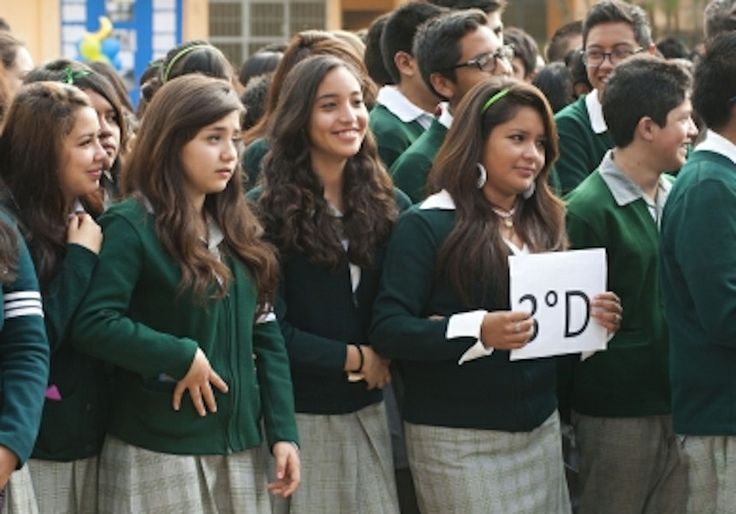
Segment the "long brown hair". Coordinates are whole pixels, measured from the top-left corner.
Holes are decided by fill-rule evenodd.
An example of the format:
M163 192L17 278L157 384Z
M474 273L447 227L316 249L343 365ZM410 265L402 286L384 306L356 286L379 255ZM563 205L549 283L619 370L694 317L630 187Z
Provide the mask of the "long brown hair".
M324 196L323 186L311 167L310 145L307 132L318 88L328 73L339 67L345 67L358 78L358 74L350 65L333 56L314 56L296 65L285 81L268 133L271 148L263 163L263 189L259 204L269 237L273 239L283 253L300 252L315 264L331 268L337 267L346 258L339 234L349 239L348 257L350 261L363 267L370 267L373 263L376 248L386 240L398 212L394 198L392 182L379 161L375 142L368 131L357 154L346 161L343 180L344 212L341 221L336 220Z
M316 30L308 30L299 33L292 37L274 73L270 87L264 113L258 122L244 134L244 142L248 144L260 137L266 136L267 130L279 102L286 77L297 64L310 56L319 55L330 55L340 58L358 71L357 77L361 84L366 105L370 106L374 103L377 92L375 85L369 76L361 55L347 42L328 32Z
M443 189L449 192L456 206L456 221L453 229L441 247L437 262L437 272L446 276L461 299L469 305L475 304L490 292L499 304L504 305L508 300L508 248L498 232L499 218L477 184L478 176L477 163L481 161L485 143L496 126L512 119L521 107L530 107L539 113L543 121L545 132L545 164L535 180L535 191L530 198L520 201L514 216L514 224L531 252L556 251L566 247L564 224L564 204L553 194L547 183L551 166L558 156L557 133L550 107L542 93L533 86L514 81L500 82L494 79L476 84L463 98L454 117L453 123L438 154L430 174L428 190L432 193ZM485 110L484 105L491 97L503 89L509 92Z
M187 199L181 155L183 146L194 138L201 129L236 111L242 112L242 107L236 94L228 82L196 74L191 74L168 81L160 88L149 105L140 127L136 143L130 155L123 174L123 186L126 193L142 194L150 203L154 211L156 232L163 246L180 266L182 275L180 290L191 288L195 294L202 296L214 285L219 288L219 295L226 295L232 276L230 269L216 258L202 245L195 228L198 214ZM272 301L277 283L278 264L272 247L260 239L262 229L247 205L241 187L239 166L223 192L206 195L203 209L220 226L228 249L247 265L256 283L260 308L264 309Z
M42 288L46 287L57 270L58 264L65 254L67 219L73 208L63 193L59 173L62 161L61 154L64 140L74 127L77 111L84 107L92 108L87 96L75 87L53 82L40 82L24 86L16 96L7 114L0 144L0 175L11 194L18 211L18 217L23 227Z
M20 243L19 238L13 227L6 222L3 216L0 216L0 284L6 285L12 283L15 279L18 267L18 262Z

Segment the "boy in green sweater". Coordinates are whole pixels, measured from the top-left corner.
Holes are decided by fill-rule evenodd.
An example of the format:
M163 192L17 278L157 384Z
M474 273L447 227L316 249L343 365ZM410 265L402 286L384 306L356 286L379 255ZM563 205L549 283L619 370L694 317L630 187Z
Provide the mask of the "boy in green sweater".
M560 156L553 171L552 181L562 194L568 193L587 177L599 164L603 156L613 145L602 113L601 102L609 76L617 65L635 53L644 52L654 54L655 49L647 16L644 9L621 0L604 0L590 7L583 24L583 56L588 78L594 90L563 109L555 116L559 137Z
M571 364L560 383L568 383L576 438L580 453L580 512L614 513L679 512L685 501L686 473L672 429L668 367L668 346L664 314L659 297L658 268L660 219L671 185L662 172L678 170L686 160L687 145L697 136L689 96L691 81L689 74L680 65L642 55L621 64L612 75L603 96L602 111L615 147L606 153L599 167L568 196L567 227L572 248L606 248L608 264L608 285L622 300L624 311L621 329L609 343L608 350Z
M736 31L721 34L713 40L696 70L693 91L693 105L709 128L703 141L690 156L673 187L662 219L661 276L665 311L670 338L673 425L689 467L689 489L688 512L733 512L736 493L736 474L733 467L736 457L736 294L736 141Z

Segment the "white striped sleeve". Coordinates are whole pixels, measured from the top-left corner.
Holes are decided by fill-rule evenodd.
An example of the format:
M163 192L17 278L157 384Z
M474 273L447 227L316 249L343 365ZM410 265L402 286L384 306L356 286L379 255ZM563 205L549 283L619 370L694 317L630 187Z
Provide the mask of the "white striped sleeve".
M7 319L24 316L44 316L41 296L38 291L16 291L4 294L4 317Z
M256 320L255 324L264 324L269 322L276 321L276 317L272 305L266 305L266 312L260 315Z

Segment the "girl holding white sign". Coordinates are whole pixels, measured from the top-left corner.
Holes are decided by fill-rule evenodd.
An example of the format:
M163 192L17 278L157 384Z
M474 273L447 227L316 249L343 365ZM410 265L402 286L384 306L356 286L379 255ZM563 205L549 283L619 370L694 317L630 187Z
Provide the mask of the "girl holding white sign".
M372 326L372 344L380 353L398 361L406 386L404 415L410 463L422 512L538 512L561 513L570 511L560 449L560 433L555 391L555 362L552 358L510 362L509 350L523 347L531 337L534 322L529 313L509 311L508 255L515 253L565 250L564 206L546 185L551 165L557 156L557 136L549 104L537 89L521 83L488 81L476 85L462 101L430 175L430 197L401 218L391 238ZM615 295L606 292L593 300L593 317L610 331L618 329L621 307Z

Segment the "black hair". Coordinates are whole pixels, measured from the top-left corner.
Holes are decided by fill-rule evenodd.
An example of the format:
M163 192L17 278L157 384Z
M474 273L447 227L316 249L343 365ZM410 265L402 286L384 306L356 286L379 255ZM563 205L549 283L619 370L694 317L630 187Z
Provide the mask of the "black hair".
M706 7L704 13L704 33L706 41L711 40L719 34L724 32L736 30L736 0L712 0Z
M394 60L395 54L399 52L404 52L413 56L413 41L419 27L428 20L438 16L447 11L430 3L414 1L403 5L394 11L388 19L381 36L380 46L384 65L394 83L398 84L402 79Z
M281 59L283 52L279 52L264 50L259 50L244 61L239 72L238 79L242 86L247 87L249 80L254 78L263 74L273 72Z
M722 33L711 40L705 54L696 66L694 76L694 83L692 99L694 108L709 128L718 130L726 126L731 120L734 104L736 104L736 58L736 31Z
M648 48L652 45L651 29L648 17L645 11L640 7L621 0L604 0L593 5L587 12L583 25L583 46L587 46L587 38L591 29L597 25L608 23L624 22L630 25L634 34L635 39L642 48Z
M582 59L583 53L581 49L570 51L565 59L565 63L570 71L573 88L573 94L574 98L578 97L582 94L592 91L593 87L588 77L586 67ZM583 92L579 94L577 90L582 90Z
M583 30L582 25L582 21L577 20L565 24L558 28L553 34L547 44L545 51L547 62L563 61L569 52L568 47L568 39L573 36L582 35Z
M662 39L656 43L656 47L659 53L666 59L689 59L691 54L690 50L682 40L674 36L670 36Z
M389 12L375 18L367 30L364 37L364 42L366 46L364 54L364 61L370 78L379 86L395 84L394 80L384 64L381 48L381 38L387 22L392 13Z
M508 3L504 0L429 0L432 4L456 10L479 9L485 13L490 14L499 11L503 11Z
M454 11L431 19L419 28L414 39L413 48L413 54L417 61L423 79L429 90L442 99L447 100L444 96L438 93L433 86L430 78L433 73L440 73L448 79L454 82L456 81L456 72L452 68L462 56L460 41L466 34L476 31L480 27L485 25L487 20L483 12L477 9L469 9L461 11Z
M543 92L555 114L574 100L573 93L572 76L566 65L562 62L554 62L545 66L533 79L532 84Z
M273 73L267 73L256 76L250 79L245 89L240 98L245 108L245 114L242 121L242 130L246 130L254 126L264 113L269 89L273 75Z
M535 40L524 30L516 27L508 27L504 29L504 43L512 46L514 50L514 56L520 59L524 68L524 78L528 77L533 74L536 68L537 58L539 54L538 47Z

